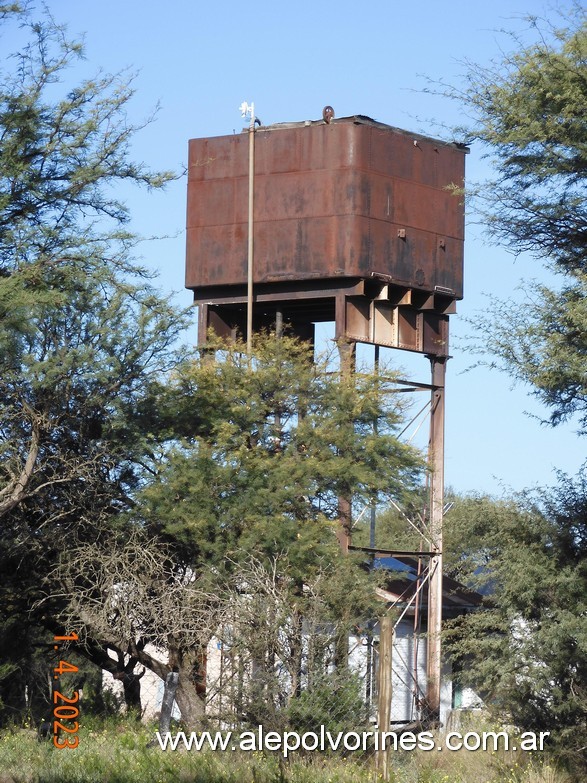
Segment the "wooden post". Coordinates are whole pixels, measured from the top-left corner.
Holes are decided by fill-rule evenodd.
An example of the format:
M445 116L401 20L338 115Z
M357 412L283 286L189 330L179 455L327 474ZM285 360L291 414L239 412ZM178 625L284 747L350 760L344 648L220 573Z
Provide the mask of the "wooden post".
M161 736L169 732L174 701L179 682L179 674L172 671L167 674L165 681L165 685L159 720L159 732Z
M388 613L380 620L380 634L378 680L378 731L381 738L383 732L389 731L391 712L392 688L392 653L394 634L393 618ZM389 779L389 750L385 743L382 748L379 744L376 754L376 768L385 782Z

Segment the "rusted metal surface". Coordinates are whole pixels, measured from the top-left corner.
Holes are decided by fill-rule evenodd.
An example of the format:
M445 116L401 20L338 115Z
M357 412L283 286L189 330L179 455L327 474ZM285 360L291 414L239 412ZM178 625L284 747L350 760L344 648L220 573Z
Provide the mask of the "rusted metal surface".
M376 279L410 290L441 293L452 300L463 297L463 267L464 214L461 199L450 192L450 185L463 185L465 149L402 131L359 116L315 122L263 127L256 130L254 210L255 284L340 278ZM191 140L189 146L186 286L195 290L196 299L203 299L207 287L244 285L247 277L248 138L246 134Z
M433 296L419 300L407 295L401 296L394 288L385 291L385 298L377 298L363 280L340 278L336 280L316 280L304 283L288 281L271 284L258 284L255 288L253 322L253 330L273 329L278 309L291 331L301 337L313 323L334 321L336 326L335 338L353 342L362 342L437 356L449 356L449 309L444 297ZM244 336L246 332L246 286L213 286L196 293L196 302L200 307L199 341L204 341L209 328L222 336L237 335Z
M430 469L430 515L429 532L431 558L428 603L427 646L427 705L432 721L438 721L440 717L441 687L441 634L443 607L443 526L444 504L444 455L446 358L431 358L432 384L434 388L431 394L431 410L429 451L428 458Z

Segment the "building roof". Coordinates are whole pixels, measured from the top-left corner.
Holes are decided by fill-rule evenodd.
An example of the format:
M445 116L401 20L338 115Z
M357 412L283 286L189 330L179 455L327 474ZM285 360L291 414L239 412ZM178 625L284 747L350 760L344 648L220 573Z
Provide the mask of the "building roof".
M400 608L404 608L413 603L418 592L420 604L423 613L427 613L428 599L426 583L428 572L429 553L423 552L420 558L415 554L376 550L363 547L351 547L352 550L364 552L369 555L372 568L386 571L380 595ZM443 617L449 618L480 607L484 597L476 591L444 574L443 579Z

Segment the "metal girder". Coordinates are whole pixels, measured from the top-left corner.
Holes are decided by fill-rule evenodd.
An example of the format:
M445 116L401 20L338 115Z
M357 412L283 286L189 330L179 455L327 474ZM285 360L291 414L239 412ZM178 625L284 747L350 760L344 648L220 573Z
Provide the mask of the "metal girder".
M254 330L270 327L274 322L278 308L294 334L306 335L309 323L335 321L335 340L353 343L360 342L442 357L448 356L448 319L446 297L430 295L424 300L419 292L387 285L381 286L366 285L371 281L316 281L312 284L281 284L258 286L255 291L252 317ZM200 295L197 291L194 302L200 306L199 342L204 343L209 328L224 337L247 333L247 296L242 287L229 291L222 289L208 289Z

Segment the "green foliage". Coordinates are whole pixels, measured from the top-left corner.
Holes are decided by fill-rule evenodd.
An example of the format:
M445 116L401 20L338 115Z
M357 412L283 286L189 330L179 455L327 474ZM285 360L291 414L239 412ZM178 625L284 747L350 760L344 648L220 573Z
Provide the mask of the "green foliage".
M306 731L315 732L320 725L332 733L360 731L365 724L365 711L363 685L360 679L347 671L325 675L312 684L298 696L293 698L289 703L287 713L288 727L302 734Z
M375 547L397 552L417 552L422 543L422 536L425 532L428 510L428 502L425 490L421 487L418 491L405 496L401 505L397 504L383 505L375 508ZM362 546L369 547L371 539L372 511L363 514L353 531L353 543ZM451 495L447 491L447 498Z
M560 488L540 499L528 493L510 500L497 501L484 497L466 497L457 503L446 519L452 540L459 543L459 557L454 557L450 563L454 575L487 593L486 610L463 616L452 623L447 636L449 650L461 664L463 683L475 685L486 699L488 707L524 730L551 731L552 744L564 759L576 769L581 769L584 759L581 749L587 740L587 560L585 550L587 509L585 481L574 483L562 476Z
M528 250L568 271L586 269L587 249L585 230L587 219L587 200L585 192L585 177L587 173L587 139L584 107L587 97L585 62L587 55L587 18L584 7L576 3L559 29L533 16L526 20L533 34L532 43L526 44L512 34L514 49L511 54L505 53L493 67L469 65L464 90L451 90L451 95L466 104L474 125L459 130L471 142L481 142L487 149L497 177L483 188L491 232L519 252Z
M305 754L291 753L286 764L277 752L267 753L211 752L163 752L148 743L153 739L154 727L139 726L118 719L104 722L85 720L79 730L80 744L76 751L56 751L50 743L39 742L33 732L0 733L3 783L94 783L101 780L111 783L168 783L173 780L194 783L242 783L247 780L256 783L370 783L379 778L374 771L372 757L365 758L353 753L345 757L312 753ZM480 783L570 783L570 779L546 758L530 759L486 752L429 753L396 751L392 755L391 783L470 783L474 780Z
M342 656L352 626L375 614L375 600L369 575L354 559L342 556L337 538L340 495L368 503L375 497L398 498L415 487L423 467L420 456L395 438L402 412L393 396L382 393L380 381L367 375L344 377L325 361L314 362L310 347L289 337L259 336L250 358L241 343L218 343L177 365L169 380L152 386L152 397L136 397L136 420L130 410L122 424L135 423L139 434L147 422L152 429L135 447L154 446L142 459L141 484L130 487L125 519L129 526L114 531L108 521L97 537L91 533L61 556L58 568L49 572L51 605L57 605L61 622L87 642L93 635L162 676L172 664L181 672L177 698L184 720L191 725L201 718L202 701L195 691L202 668L198 656L212 637L226 632L241 669L255 670L251 692L241 697L241 706L253 723L282 721L284 698L301 690L302 656L308 655L323 672ZM168 651L169 663L156 662L145 647L149 642ZM303 647L302 624L314 623L308 644ZM131 436L123 438L125 449L136 443ZM120 597L120 584L126 587L124 603Z
M150 286L145 273L131 258L133 238L119 229L127 218L126 208L114 197L113 184L129 181L160 187L170 175L150 174L143 165L128 162L129 141L137 130L126 118L126 108L133 92L120 76L106 76L65 87L67 69L84 53L49 16L39 21L24 10L19 16L29 42L14 58L7 58L0 73L0 317L1 378L0 516L31 499L33 516L43 495L43 511L63 512L64 494L78 482L95 477L120 484L114 494L122 495L128 478L124 456L129 457L127 444L113 455L132 426L124 420L148 387L151 378L169 367L171 346L183 321ZM84 492L95 493L91 480Z
M340 529L339 498L345 496L365 505L373 499L404 496L416 485L423 466L420 456L395 438L402 411L393 395L383 394L378 379L363 374L344 378L326 359L315 361L310 348L289 336L260 335L249 357L242 343L213 343L176 368L169 383L162 385L154 404L161 415L156 437L162 449L156 473L137 494L133 517L151 537L165 546L165 558L190 575L174 612L165 601L147 602L133 615L154 618L143 626L143 640L167 638L179 660L194 653L194 637L202 648L224 629L236 661L234 677L243 682L243 671L253 671L249 692L239 697L238 721L245 712L248 722L276 725L283 720L283 702L301 690L302 658L311 656L318 670L346 658L343 647L354 624L374 613L374 597L369 576L360 563L341 555L337 534ZM191 619L182 619L190 606L187 588L203 589L193 604ZM303 644L303 623L315 623L308 632L308 649ZM100 606L108 608L107 596ZM187 671L179 682L187 682Z
M186 320L152 286L150 277L132 256L137 239L125 230L128 213L115 188L127 183L159 188L172 176L151 171L129 159L130 142L138 129L126 116L133 89L125 75L102 75L74 84L69 69L83 58L83 46L69 38L46 11L38 17L28 3L23 9L5 6L0 9L2 33L20 26L21 50L0 63L0 382L0 625L16 622L31 671L37 666L29 645L36 643L35 626L57 631L61 601L37 605L42 590L52 591L50 573L58 556L77 541L96 537L96 531L120 525L120 513L129 509L149 459L149 421L137 415L138 407L147 408L155 384L177 361L173 346Z
M253 358L249 360L241 344L225 345L214 359L207 351L177 369L171 388L163 391L160 406L174 424L178 443L172 445L157 479L143 493L142 513L148 526L183 545L193 568L214 563L219 569L252 554L264 561L278 553L287 553L292 575L303 581L335 555L337 545L334 534L339 520L338 499L342 494L367 504L374 497L398 497L413 488L422 464L417 454L393 437L402 413L393 400L378 392L376 379L365 376L344 379L323 361L313 362L308 347L288 337L268 336L258 339ZM378 421L378 434L373 433L373 422Z
M587 393L585 367L587 355L587 126L584 108L587 97L587 16L583 4L575 3L559 27L535 18L529 18L530 44L513 37L514 51L504 53L492 68L469 65L465 89L446 92L466 105L474 125L460 131L470 140L483 143L496 176L478 186L476 204L483 213L492 237L506 243L516 252L529 251L559 275L558 287L524 284L528 295L520 305L509 301L495 303L478 326L478 353L493 353L492 366L498 366L526 384L549 409L551 425L577 417L581 434L587 430ZM461 556L450 563L456 574L490 590L487 611L460 618L452 632L466 677L473 674L492 702L520 726L553 731L559 752L583 771L587 713L587 657L585 533L587 487L583 473L574 483L561 475L558 489L538 498L531 493L500 503L486 498L465 498L447 517L447 529L454 528Z
M89 242L96 240L96 228L102 217L114 228L128 219L128 210L118 199L112 186L127 181L159 188L172 174L151 172L142 164L129 160L130 142L139 128L128 120L126 110L133 91L125 74L99 75L75 85L68 83L67 71L84 57L84 49L80 43L69 39L65 29L54 23L51 17L35 18L28 9L17 15L27 39L24 48L5 61L0 76L0 126L2 130L2 153L0 157L0 268L4 274L21 268L22 264L76 255Z
M556 291L543 285L531 284L527 286L532 298L520 304L509 301L495 303L485 318L477 324L481 339L478 348L484 351L489 344L496 359L493 364L507 371L515 378L529 384L532 391L550 410L549 421L554 425L570 420L576 415L581 435L587 431L587 380L584 370L587 359L587 275L580 270L566 275L566 282Z
M583 4L573 4L558 27L535 17L527 18L529 43L512 34L513 50L504 52L494 66L486 67L468 63L464 89L443 88L444 92L465 106L472 121L468 127L453 129L459 137L482 144L495 174L485 182L470 186L473 206L482 214L492 238L510 246L516 252L530 252L563 277L555 288L524 283L527 295L522 303L509 301L494 303L479 327L478 353L492 352L497 365L528 385L551 411L550 422L556 424L578 413L583 432L587 421L587 397L584 368L587 351L587 318L585 308L587 289L587 125L584 108L587 101L587 16Z
M42 629L36 628L25 622L18 616L0 621L0 705L3 709L0 713L0 725L15 724L35 726L48 714L50 696L47 677L50 662L48 636Z

